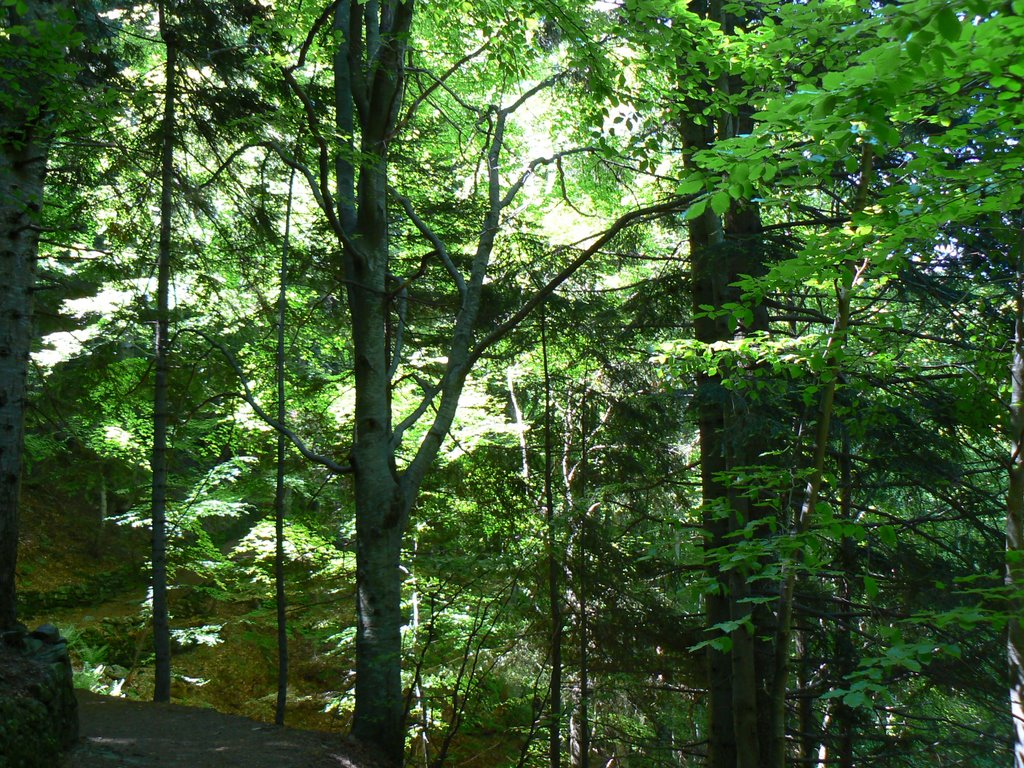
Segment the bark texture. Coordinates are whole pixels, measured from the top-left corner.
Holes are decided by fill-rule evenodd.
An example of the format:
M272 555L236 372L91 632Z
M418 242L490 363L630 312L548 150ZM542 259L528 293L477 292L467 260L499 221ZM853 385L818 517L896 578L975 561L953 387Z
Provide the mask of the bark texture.
M155 327L154 433L151 460L152 479L151 496L152 536L152 618L155 661L154 702L170 701L171 669L169 615L167 597L166 519L168 428L170 413L168 400L169 374L169 299L171 264L171 219L173 212L173 169L176 105L177 42L175 32L166 26L161 5L161 36L166 46L165 80L166 86L162 129L160 226L158 260L157 313Z
M50 55L62 55L56 48L47 49L29 38L5 37L0 55L0 135L0 630L12 629L17 622L15 581L19 524L19 502L24 434L27 371L32 338L33 298L44 187L51 134L47 100L43 87ZM12 7L0 8L0 29L37 23L50 17L55 7L50 3L30 0L21 15Z
M19 499L28 359L32 337L32 296L35 280L38 239L38 220L42 202L46 160L46 146L32 141L18 148L5 144L0 150L0 630L12 629L16 622L15 577L19 523Z
M341 245L341 266L346 285L354 356L356 399L351 459L356 503L357 571L356 695L353 736L378 747L398 765L404 750L401 668L401 547L414 492L402 484L396 467L391 414L391 356L388 341L390 299L387 289L389 266L387 145L396 124L405 81L404 58L413 11L413 2L355 3L343 0L335 10L334 25L339 40L334 59L336 132L342 139L333 155L335 203L331 212ZM356 166L352 157L357 138L362 162Z

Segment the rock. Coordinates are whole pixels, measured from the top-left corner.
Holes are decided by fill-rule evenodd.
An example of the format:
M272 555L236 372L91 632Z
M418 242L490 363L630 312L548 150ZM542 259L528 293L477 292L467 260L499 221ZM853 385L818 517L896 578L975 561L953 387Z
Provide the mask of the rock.
M74 744L78 737L78 707L74 692L72 671L66 643L53 625L44 625L30 634L25 631L5 632L0 648L0 768L51 768L59 763L60 752Z
M47 643L55 643L63 641L60 635L59 629L53 624L47 623L40 626L30 633L30 637L36 638Z

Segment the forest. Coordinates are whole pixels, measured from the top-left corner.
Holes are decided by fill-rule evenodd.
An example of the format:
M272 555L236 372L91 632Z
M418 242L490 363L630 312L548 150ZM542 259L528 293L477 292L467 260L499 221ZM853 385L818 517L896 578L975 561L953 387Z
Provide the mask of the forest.
M737 768L1024 765L1024 0L156 0L0 0L0 631L52 620L69 639L78 686L119 697L200 704L290 725L347 731L398 765Z

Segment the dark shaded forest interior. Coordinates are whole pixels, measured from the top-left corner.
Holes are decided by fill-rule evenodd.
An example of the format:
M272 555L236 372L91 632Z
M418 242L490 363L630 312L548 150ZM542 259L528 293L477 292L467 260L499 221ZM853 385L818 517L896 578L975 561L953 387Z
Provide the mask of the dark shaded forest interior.
M679 768L1024 766L1024 0L816 0L812 4L709 0L320 0L157 0L1 0L0 5L0 634L13 646L41 623L59 627L89 710L139 714L154 735L203 730L194 764L214 764L213 722L222 722L240 756L248 721L200 716L171 702L320 733L267 730L309 746L311 765L373 754L380 765Z

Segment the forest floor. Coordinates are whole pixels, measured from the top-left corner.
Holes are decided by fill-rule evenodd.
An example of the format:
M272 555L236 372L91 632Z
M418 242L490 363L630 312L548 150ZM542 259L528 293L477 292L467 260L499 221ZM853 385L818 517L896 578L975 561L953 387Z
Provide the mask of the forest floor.
M136 701L100 695L79 689L80 741L64 758L61 768L111 768L118 766L145 768L342 768L385 768L386 764L369 752L338 734L278 727L208 709Z

